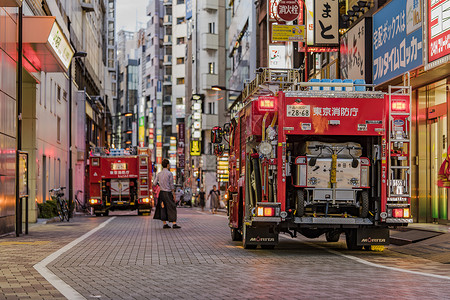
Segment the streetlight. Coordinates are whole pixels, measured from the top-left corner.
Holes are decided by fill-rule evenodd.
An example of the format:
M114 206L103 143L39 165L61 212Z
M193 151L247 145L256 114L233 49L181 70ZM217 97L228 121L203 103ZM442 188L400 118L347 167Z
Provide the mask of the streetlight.
M68 74L69 80L69 110L68 112L69 116L68 120L69 124L69 138L68 136L69 142L69 192L69 214L72 218L73 208L73 179L72 156L72 62L69 66ZM82 51L78 51L74 53L72 58L83 57L83 58L87 56L87 53Z
M211 85L211 89L217 91L229 91L236 92L240 93L242 91L238 90L229 89L223 86L213 85L212 87Z

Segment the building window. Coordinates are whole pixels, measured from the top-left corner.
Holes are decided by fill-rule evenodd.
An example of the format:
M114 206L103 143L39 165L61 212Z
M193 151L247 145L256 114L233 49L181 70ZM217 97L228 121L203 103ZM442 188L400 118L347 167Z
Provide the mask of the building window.
M209 114L216 114L215 109L215 103L213 102L209 102L208 105L209 110Z
M66 101L67 101L67 94L68 96L67 91L63 90L63 100Z
M180 85L185 83L185 79L183 78L177 78L177 85Z
M215 24L213 21L212 23L208 23L209 29L209 33L214 34L215 34Z
M177 45L185 44L185 38L184 37L181 37L177 38Z
M177 97L176 100L176 105L183 105L184 103L183 97Z
M209 74L215 74L215 64L214 62L210 62L209 64L208 62L208 70Z
M183 0L177 0L177 4L183 4L186 2Z
M61 88L58 84L57 86L57 99L60 104L61 101Z
M176 61L178 65L179 64L184 64L184 57L178 57Z
M60 142L61 132L60 124L61 119L58 115L57 120L57 142Z
M178 17L177 20L177 24L181 24L184 23L184 17Z

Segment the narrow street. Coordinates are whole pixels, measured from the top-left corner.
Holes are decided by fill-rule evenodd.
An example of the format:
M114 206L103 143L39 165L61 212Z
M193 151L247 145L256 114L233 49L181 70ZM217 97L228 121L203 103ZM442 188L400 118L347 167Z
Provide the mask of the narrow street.
M313 240L280 236L280 243L275 250L244 250L240 242L231 242L225 214L212 215L192 208L180 208L178 222L182 229L163 229L161 222L150 217L116 213L108 217L78 217L68 223L53 223L31 227L29 235L18 238L7 236L0 239L0 290L2 299L233 299L327 299L331 298L348 299L352 298L363 299L379 298L388 299L445 299L450 281L450 265L398 253L388 249L383 252L357 251L346 251L343 234L339 243L326 243L324 238Z

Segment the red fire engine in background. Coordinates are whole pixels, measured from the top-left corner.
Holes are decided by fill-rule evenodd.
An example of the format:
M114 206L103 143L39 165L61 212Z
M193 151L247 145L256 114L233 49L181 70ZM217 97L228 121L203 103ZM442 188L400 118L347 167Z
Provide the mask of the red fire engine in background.
M409 86L389 87L389 92L366 91L366 87L358 86L353 83L298 83L297 71L264 69L253 82L246 86L235 117L230 124L212 129L212 137L217 155L224 151L223 136L229 136L229 224L233 240L242 240L244 248L273 248L278 242L279 233L286 233L294 237L299 233L309 238L316 238L325 233L327 241L334 242L339 240L341 233L345 233L348 249L359 249L366 245L375 248L389 244L389 227L404 226L412 222L410 208L411 172L410 110L411 106ZM266 96L275 90L271 87L276 86L284 91L276 92L278 96Z
M89 160L89 202L96 216L104 215L108 215L109 211L120 210L137 210L138 214L150 213L153 205L152 182L152 164L150 158L150 150L147 148L137 148L137 153L133 155L128 151L121 149L112 149L108 151L102 148L94 148L91 152Z

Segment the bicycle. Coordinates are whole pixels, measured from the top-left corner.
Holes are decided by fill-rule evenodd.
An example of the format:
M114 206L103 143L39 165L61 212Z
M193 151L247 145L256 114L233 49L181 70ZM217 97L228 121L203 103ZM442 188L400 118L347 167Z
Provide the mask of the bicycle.
M56 189L52 189L49 191L51 194L51 198L56 201L57 212L61 222L63 222L65 218L68 222L70 217L69 214L69 210L68 205L65 199L61 197L64 196L64 191L65 187L61 187Z
M77 190L76 194L75 195L74 203L75 207L75 211L82 212L86 213L84 214L92 215L89 205L86 203L84 203L82 204L79 199L79 194L83 193L82 190Z

